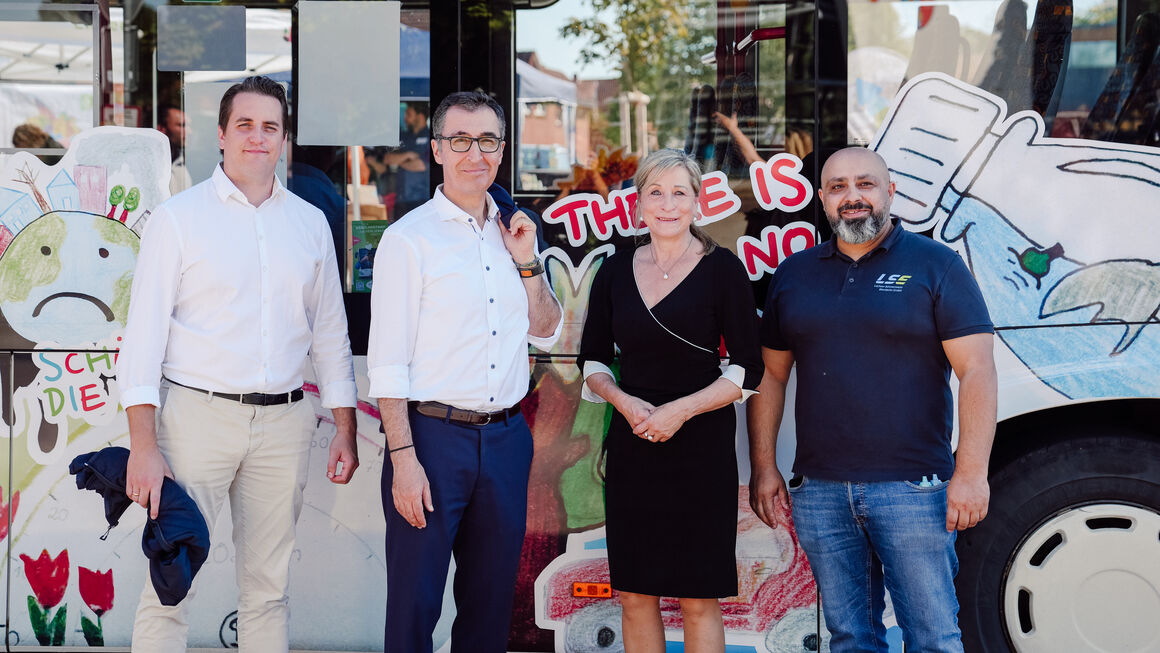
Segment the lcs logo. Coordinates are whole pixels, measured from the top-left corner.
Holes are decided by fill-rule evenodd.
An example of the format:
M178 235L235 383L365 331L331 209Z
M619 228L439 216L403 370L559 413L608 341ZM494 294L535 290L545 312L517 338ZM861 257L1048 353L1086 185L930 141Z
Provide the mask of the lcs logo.
M912 275L891 274L883 274L878 277L874 283L875 289L882 292L901 292L908 280L912 278Z

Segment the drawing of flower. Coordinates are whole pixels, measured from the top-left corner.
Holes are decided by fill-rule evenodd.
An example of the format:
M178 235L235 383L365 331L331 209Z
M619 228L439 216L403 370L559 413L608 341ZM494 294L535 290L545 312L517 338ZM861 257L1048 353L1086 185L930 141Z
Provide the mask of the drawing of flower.
M78 580L81 597L85 603L96 615L97 619L95 623L86 616L82 615L81 620L82 630L87 643L91 646L104 646L103 629L101 622L102 615L113 608L114 588L111 568L104 572L95 571L84 567L78 567Z
M111 568L103 573L83 567L78 567L78 577L80 594L85 603L99 618L113 607L114 588Z
M69 565L68 550L64 549L54 560L45 549L35 560L26 554L21 554L26 576L35 596L29 595L27 600L30 619L37 641L42 645L62 645L64 641L67 605L62 605L50 622L48 618L51 608L57 605L63 598L68 581Z
M37 602L42 608L46 609L56 606L63 598L68 581L69 563L68 552L66 548L54 559L49 556L47 550L43 550L39 557L34 560L25 553L20 556L24 563L25 574L36 596Z
M10 503L6 503L0 498L0 542L8 535L10 521L14 519L19 502L20 492L18 490L14 492ZM3 487L0 485L0 496L3 496Z

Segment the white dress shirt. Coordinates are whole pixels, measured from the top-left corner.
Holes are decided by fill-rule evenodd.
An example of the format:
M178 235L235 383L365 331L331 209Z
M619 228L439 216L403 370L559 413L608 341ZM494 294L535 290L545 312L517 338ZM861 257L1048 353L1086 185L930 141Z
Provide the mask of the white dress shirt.
M488 196L488 218L484 226L445 197L440 187L431 199L385 230L375 256L368 355L370 397L437 401L468 410L495 411L510 407L526 395L529 381L528 343L545 350L561 335L562 317L549 338L529 335L528 295L501 236L497 208Z
M164 202L153 212L144 232L133 281L128 318L117 366L123 406L158 404L161 375L181 384L224 393L286 393L303 385L302 370L308 353L313 364L324 408L356 406L356 392L345 311L331 233L322 212L285 189L275 178L272 196L255 209L218 166L210 179Z

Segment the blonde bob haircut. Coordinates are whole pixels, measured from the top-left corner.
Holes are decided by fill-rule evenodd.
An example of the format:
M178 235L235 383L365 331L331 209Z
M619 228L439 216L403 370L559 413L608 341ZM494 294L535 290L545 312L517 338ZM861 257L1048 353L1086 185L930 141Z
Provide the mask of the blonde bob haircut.
M633 183L638 192L667 172L675 168L681 168L688 174L692 189L696 195L700 196L702 175L700 167L694 158L677 149L661 149L648 155L641 161L633 178ZM690 224L690 232L703 246L703 255L707 255L717 247L717 243L700 227L695 224ZM637 236L638 244L642 245L648 243L652 240L647 232ZM640 203L638 199L635 209L635 221L639 224Z

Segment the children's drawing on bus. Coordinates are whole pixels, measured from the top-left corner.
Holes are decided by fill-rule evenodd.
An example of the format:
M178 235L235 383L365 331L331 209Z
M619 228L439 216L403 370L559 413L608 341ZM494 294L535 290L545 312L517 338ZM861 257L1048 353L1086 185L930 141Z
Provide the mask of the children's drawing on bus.
M738 595L721 600L727 642L740 649L775 653L828 650L828 635L823 631L819 640L817 627L816 588L807 560L792 528L788 508L783 505L782 526L773 531L760 521L748 506L748 486L739 486L737 551ZM569 653L622 650L620 607L611 588L603 527L569 535L565 552L548 565L534 582L537 626L554 633L554 650ZM683 626L677 599L661 598L662 621L669 637L677 636Z
M65 157L51 167L24 152L5 159L0 178L0 346L12 349L116 349L127 316L130 288L143 228L150 210L168 196L168 153L166 139L154 130L100 127L75 136ZM104 423L116 412L118 404L113 376L114 354L66 354L48 351L15 358L13 386L4 392L4 419L15 437L27 436L27 450L35 463L56 461L65 443L68 419L89 423Z
M1084 398L1153 395L1160 391L1160 327L1155 327L1160 301L1160 232L1151 225L1160 196L1160 150L1138 146L1046 137L1042 117L1030 110L1008 116L1006 103L998 97L939 73L916 77L901 90L872 146L887 160L898 189L892 209L909 230L927 232L962 252L983 291L1002 342L1045 384L1067 398ZM1098 237L1092 237L1092 222L1099 223Z

